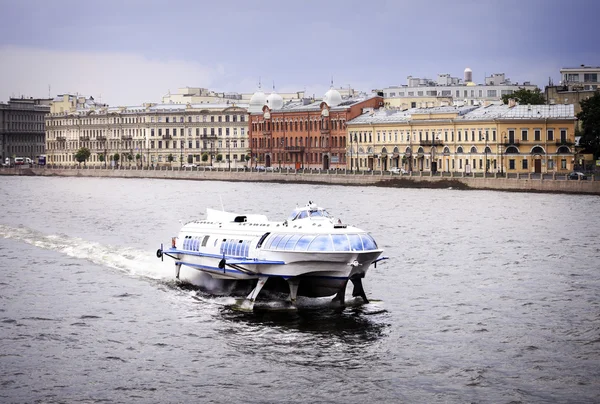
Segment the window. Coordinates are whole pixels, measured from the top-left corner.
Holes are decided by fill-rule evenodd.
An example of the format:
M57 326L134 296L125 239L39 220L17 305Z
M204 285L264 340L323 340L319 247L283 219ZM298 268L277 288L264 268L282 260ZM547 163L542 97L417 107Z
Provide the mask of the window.
M331 239L329 235L319 235L312 241L308 247L308 251L333 251L333 247Z
M515 160L513 159L509 159L509 169L514 170L516 165L515 164Z
M579 74L577 73L569 73L565 74L565 81L569 83L572 82L579 82Z
M524 129L521 132L521 140L526 141L528 140L528 131Z
M534 140L536 141L540 141L541 139L541 130L539 129L535 129L534 132Z
M596 82L598 81L597 77L597 73L585 73L584 76L584 82Z
M565 129L560 129L560 139L561 143L566 143L567 141L567 130Z
M522 168L523 170L527 170L528 168L528 161L527 159L523 159L522 162Z
M497 90L487 90L487 97L497 97Z
M566 159L561 159L561 169L563 169L563 170L567 168Z
M554 141L554 138L553 129L548 129L547 132L547 140L550 141Z

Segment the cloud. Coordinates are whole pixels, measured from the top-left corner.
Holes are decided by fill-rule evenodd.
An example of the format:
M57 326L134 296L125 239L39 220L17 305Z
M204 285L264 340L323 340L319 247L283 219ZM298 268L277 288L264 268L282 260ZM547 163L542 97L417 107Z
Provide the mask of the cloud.
M151 58L132 53L47 50L3 45L0 49L0 75L3 79L0 83L0 97L5 102L10 96L18 97L22 96L38 98L48 97L49 87L52 97L63 93L80 94L93 97L111 105L139 105L145 102L160 102L162 96L169 91L174 92L180 87L210 87L226 74L222 65L208 66L195 62L185 61L161 57Z

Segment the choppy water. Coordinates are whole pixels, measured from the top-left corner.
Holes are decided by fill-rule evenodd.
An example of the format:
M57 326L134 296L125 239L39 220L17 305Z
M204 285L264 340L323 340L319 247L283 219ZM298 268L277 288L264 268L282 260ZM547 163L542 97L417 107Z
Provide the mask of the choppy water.
M0 402L161 402L346 402L467 403L598 402L600 391L600 245L598 239L600 198L589 196L276 184L74 178L4 178L0 178L0 269ZM328 308L326 300L302 301L299 312L261 311L249 314L231 310L229 297L212 297L174 282L172 264L155 259L155 249L178 231L181 222L198 216L208 207L263 213L283 220L296 203L305 204L310 198L348 222L370 231L391 259L370 271L365 280L366 293L376 303L338 311Z

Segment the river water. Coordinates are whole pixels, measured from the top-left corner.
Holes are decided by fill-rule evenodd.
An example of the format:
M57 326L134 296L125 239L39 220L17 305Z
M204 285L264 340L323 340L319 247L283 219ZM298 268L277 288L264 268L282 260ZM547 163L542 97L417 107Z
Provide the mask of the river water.
M309 185L130 179L0 177L0 263L0 402L87 403L103 402L176 403L186 402L405 403L502 403L599 402L600 380L600 197L591 196ZM177 233L182 222L203 216L206 207L266 215L282 221L297 204L313 200L346 222L370 231L390 259L370 270L363 283L371 304L335 310L323 299L300 299L298 312L263 310L248 314L231 309L232 297L209 295L190 285L175 283L173 263L156 259L155 250Z

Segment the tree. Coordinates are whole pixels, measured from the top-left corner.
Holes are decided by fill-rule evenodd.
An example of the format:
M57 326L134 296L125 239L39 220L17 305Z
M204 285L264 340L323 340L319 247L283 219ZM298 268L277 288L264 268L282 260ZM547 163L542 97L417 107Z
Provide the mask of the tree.
M222 154L217 154L216 158L217 162L221 162L223 158Z
M578 113L577 118L581 121L582 129L582 135L580 139L579 144L584 150L594 155L594 159L600 159L600 91L596 91L594 96L580 102L581 112Z
M129 166L131 167L131 163L133 159L133 154L131 153L126 153L126 157L129 162Z
M106 160L106 158L104 154L99 154L98 156L98 160L101 162L105 162ZM105 167L106 169L106 165L105 163Z
M120 155L117 153L116 153L112 156L112 160L115 162L115 166L118 166L118 162L120 158Z
M171 163L175 160L175 157L172 155L174 154L170 154L167 156L167 160L170 164Z
M542 105L546 103L544 95L538 87L532 91L528 89L521 88L511 94L502 95L502 99L504 104L508 104L508 100L511 98L516 100L519 104L524 105L528 104L535 105Z
M250 154L248 154L245 156L245 160L246 162L250 160L251 158Z
M141 154L138 153L138 155L137 153L135 157L136 161L136 165L137 167L138 163L141 159Z
M207 162L209 157L208 155L209 154L205 152L205 153L202 154L201 159L203 162Z
M79 148L75 155L75 158L78 163L84 162L84 167L85 165L85 161L90 157L91 153L89 149L85 147L80 147L82 148Z

